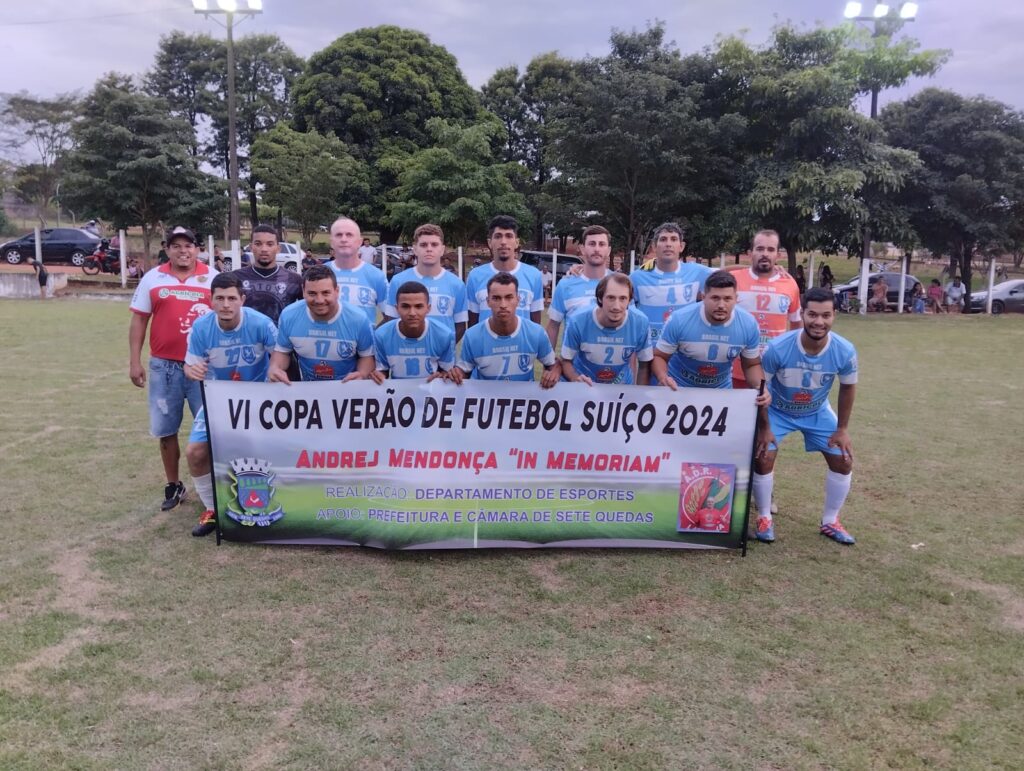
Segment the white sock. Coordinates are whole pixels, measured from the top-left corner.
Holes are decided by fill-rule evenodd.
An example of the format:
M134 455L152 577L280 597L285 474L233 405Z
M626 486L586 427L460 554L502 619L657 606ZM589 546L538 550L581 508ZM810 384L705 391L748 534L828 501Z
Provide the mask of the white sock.
M207 474L193 477L193 482L197 493L206 510L214 510L214 491L212 479L212 472Z
M774 483L774 476L773 472L763 475L753 472L752 475L752 493L754 501L758 508L759 517L765 517L772 522L771 507L771 501Z
M835 523L850 490L852 479L852 474L840 474L827 469L825 479L825 500L822 521L823 525Z

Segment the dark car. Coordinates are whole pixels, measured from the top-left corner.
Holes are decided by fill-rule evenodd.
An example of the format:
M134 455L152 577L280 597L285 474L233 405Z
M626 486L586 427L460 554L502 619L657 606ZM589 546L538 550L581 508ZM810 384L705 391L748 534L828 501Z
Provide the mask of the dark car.
M1002 282L993 286L992 295L992 314L999 314L1006 312L1024 312L1024 279L1016 279ZM976 292L972 292L970 312L975 313L985 312L988 293L986 289Z
M92 255L101 242L99 237L82 229L74 228L48 228L41 231L41 249L44 262L51 261L69 261L78 268L83 265L87 256ZM0 244L0 255L6 263L16 265L35 255L35 237L33 232L17 239Z
M521 251L519 257L521 262L541 270L541 264L545 264L550 268L552 261L552 252L534 251ZM556 271L557 279L560 280L565 277L566 273L574 266L583 264L583 260L580 256L557 253Z
M872 289L880 277L884 279L888 287L887 292L887 304L895 309L898 304L900 278L901 274L896 272L869 273L868 297L871 297ZM856 276L848 283L837 286L833 288L837 310L849 311L851 307L851 300L857 299L860 280L860 276ZM904 310L909 310L911 303L911 295L916 284L920 283L917 278L909 274L905 274Z

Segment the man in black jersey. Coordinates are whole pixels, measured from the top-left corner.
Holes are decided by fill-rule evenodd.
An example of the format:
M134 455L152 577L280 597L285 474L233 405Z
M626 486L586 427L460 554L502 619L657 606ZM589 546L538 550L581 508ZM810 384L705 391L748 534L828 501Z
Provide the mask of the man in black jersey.
M265 224L253 228L251 247L252 257L249 263L233 273L242 281L244 292L244 306L252 308L269 317L276 325L284 308L298 300L304 300L302 279L298 272L290 271L278 265L276 259L280 249L277 232L273 227ZM297 361L293 355L288 371L293 382L300 379Z
M277 324L282 310L293 302L303 299L303 283L299 274L279 266L276 261L279 250L279 244L276 230L268 225L260 225L253 229L251 246L252 258L250 263L234 272L243 283L245 299L244 306L252 308L271 318Z

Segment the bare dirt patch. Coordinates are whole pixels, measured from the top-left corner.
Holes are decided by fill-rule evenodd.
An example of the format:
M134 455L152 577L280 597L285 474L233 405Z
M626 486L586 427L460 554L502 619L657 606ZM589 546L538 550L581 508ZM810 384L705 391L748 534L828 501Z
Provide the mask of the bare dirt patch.
M38 670L56 668L65 659L85 644L96 640L96 630L92 628L83 628L72 632L60 642L42 649L31 658L15 666L7 676L3 677L2 682L3 686L19 692L26 692L31 690L28 681L31 674Z

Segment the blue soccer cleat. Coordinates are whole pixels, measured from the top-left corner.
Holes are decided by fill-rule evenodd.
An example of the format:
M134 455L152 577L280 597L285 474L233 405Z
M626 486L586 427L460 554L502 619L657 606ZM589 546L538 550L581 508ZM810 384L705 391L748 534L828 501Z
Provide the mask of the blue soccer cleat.
M755 529L755 538L759 541L767 543L772 543L775 539L773 521L768 517L762 516L757 518Z
M848 533L838 520L830 524L822 524L820 528L820 533L837 542L844 545L851 545L855 544L855 539L852 535Z

